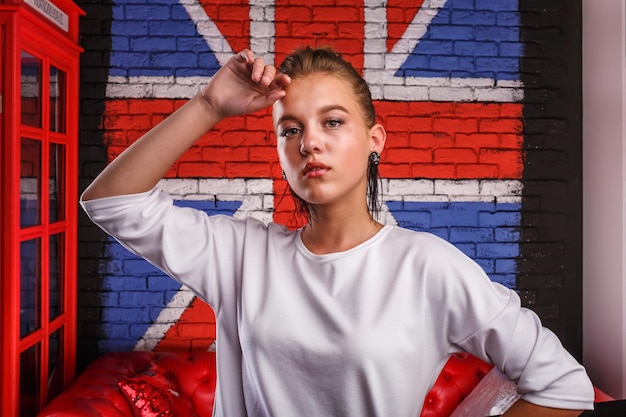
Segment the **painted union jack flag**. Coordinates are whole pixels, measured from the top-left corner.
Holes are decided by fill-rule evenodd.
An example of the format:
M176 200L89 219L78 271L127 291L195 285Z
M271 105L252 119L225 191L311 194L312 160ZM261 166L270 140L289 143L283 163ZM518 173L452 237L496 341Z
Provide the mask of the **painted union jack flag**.
M279 63L293 48L304 45L331 45L363 73L371 88L379 118L388 130L388 142L381 161L384 222L433 233L445 238L481 264L493 280L514 288L518 255L523 163L522 108L523 89L518 72L523 51L519 33L520 19L517 0L373 0L317 1L314 5L304 0L226 0L218 2L203 0L114 0L112 38L105 124L105 139L111 159L194 94L235 52L248 47L271 63ZM281 198L286 188L278 164L269 110L221 122L173 166L161 185L175 197L177 204L195 207L212 214L251 215L295 226L292 202ZM105 337L101 350L208 348L214 337L213 313L185 289L111 240L101 274L111 300L104 300Z

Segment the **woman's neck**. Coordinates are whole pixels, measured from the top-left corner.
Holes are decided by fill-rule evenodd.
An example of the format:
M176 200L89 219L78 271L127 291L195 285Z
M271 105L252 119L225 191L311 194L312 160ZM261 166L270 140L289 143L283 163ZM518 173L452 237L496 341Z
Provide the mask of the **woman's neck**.
M368 210L364 212L357 213L346 213L343 215L332 214L317 211L313 216L311 222L303 228L301 236L302 241L307 248L313 253L318 254L325 254L345 251L357 246L374 236L383 226L382 224L373 219Z

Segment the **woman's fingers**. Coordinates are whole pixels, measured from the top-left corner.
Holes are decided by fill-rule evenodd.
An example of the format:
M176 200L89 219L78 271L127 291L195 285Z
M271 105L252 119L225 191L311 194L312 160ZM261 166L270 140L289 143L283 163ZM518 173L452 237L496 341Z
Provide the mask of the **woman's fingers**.
M289 85L291 81L291 79L287 74L279 73L275 75L273 82L270 86L271 90L278 89L282 89Z
M263 74L264 68L265 67L264 60L260 58L257 58L253 60L251 70L251 77L253 82L257 83L260 81Z
M216 73L202 91L202 96L212 107L220 119L225 117L249 113L271 105L285 95L285 88L290 82L289 76L279 73L274 65L266 65L262 58L256 58L251 50L243 50L235 55L224 68Z
M267 86L268 86L274 81L276 74L276 69L274 66L270 65L266 65L264 68L263 74L260 81L262 85Z
M264 59L258 58L254 60L252 70L251 77L254 82L263 86L268 86L274 82L276 75L276 68L272 65L265 65Z
M272 90L278 88L282 88L289 84L290 79L287 75L278 73L276 67L272 65L266 65L263 58L255 58L253 52L248 49L244 49L235 56L239 61L246 64L250 70L250 77L253 82L268 87Z
M252 51L248 49L244 49L237 54L236 57L239 61L247 63L252 63L254 60L254 55Z

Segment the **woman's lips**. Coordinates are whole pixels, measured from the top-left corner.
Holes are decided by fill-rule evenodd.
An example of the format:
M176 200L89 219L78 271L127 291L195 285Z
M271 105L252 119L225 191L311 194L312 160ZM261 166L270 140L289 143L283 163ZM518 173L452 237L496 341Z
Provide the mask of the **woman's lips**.
M315 178L320 177L324 175L328 172L329 168L322 163L314 162L310 162L305 165L303 170L303 174L305 178Z

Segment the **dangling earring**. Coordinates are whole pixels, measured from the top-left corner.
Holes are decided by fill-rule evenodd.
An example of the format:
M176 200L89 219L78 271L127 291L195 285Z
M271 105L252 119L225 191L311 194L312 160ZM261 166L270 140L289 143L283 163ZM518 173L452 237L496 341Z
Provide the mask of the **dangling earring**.
M380 160L380 155L378 152L374 151L370 153L369 158L370 163L371 163L374 165L378 165Z
M378 166L380 159L380 154L374 151L370 153L369 158L367 178L367 188L368 206L373 218L377 217L380 211L380 205L378 192L379 188L378 179L379 179Z
M284 170L282 170L282 176L283 180L285 180L286 182L287 178L286 174Z

